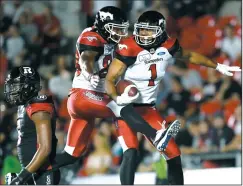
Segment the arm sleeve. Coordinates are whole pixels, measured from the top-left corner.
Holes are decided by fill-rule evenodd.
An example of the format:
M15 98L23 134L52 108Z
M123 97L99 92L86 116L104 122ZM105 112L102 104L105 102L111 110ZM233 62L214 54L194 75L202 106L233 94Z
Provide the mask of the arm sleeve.
M136 56L124 56L121 54L116 52L115 54L115 58L119 59L119 60L128 66L129 66L133 65L136 61Z
M50 103L33 103L29 105L28 105L26 109L28 116L31 118L32 115L37 112L42 111L50 113L52 115L54 111L53 105Z
M175 53L180 51L181 49L181 47L178 40L176 39L174 43L168 50L171 55L174 56Z
M89 31L80 35L77 41L76 46L79 52L80 53L86 50L98 52L100 53L103 52L103 45L101 41L100 42L100 37L97 33Z

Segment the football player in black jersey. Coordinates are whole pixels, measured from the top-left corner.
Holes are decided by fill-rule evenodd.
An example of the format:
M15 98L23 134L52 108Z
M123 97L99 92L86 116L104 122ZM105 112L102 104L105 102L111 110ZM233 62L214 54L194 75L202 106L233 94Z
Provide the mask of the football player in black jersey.
M58 184L60 179L60 174L59 170L51 172L53 162L56 152L57 139L55 135L56 122L56 118L54 104L51 96L43 95L38 95L39 91L41 90L40 77L37 71L30 67L26 66L22 66L13 68L8 75L5 82L4 93L6 101L12 105L18 106L17 124L18 138L17 147L18 157L22 167L21 172L7 184L16 185L26 184L49 185ZM11 178L11 174L7 174Z

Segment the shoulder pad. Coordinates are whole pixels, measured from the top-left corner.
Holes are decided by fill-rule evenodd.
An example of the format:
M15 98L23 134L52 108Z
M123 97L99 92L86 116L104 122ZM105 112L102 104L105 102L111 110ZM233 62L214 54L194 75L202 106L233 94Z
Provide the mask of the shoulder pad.
M117 53L123 56L125 56L136 57L138 54L140 52L144 49L142 48L138 45L134 39L133 35L132 37L129 37L121 40L118 45L116 52Z
M105 43L107 43L100 35L100 34L96 32L94 28L86 28L80 35L77 41L77 46L81 45L93 47L103 47Z
M116 50L115 54L115 58L117 58L118 59L124 63L128 66L129 66L135 63L137 56L143 49L135 42L134 37L130 37L128 38L122 39L119 43Z

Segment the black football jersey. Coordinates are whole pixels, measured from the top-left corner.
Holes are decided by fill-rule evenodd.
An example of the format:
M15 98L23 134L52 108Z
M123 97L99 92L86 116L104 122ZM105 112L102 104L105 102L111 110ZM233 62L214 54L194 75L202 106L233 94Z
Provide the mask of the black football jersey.
M27 104L19 106L18 108L17 119L17 124L18 138L17 147L19 159L22 166L24 167L29 164L29 163L32 159L38 148L37 136L36 131L35 124L31 119L32 114L33 114L40 111L44 111L50 113L52 117L51 121L52 133L52 150L49 158L49 162L47 162L47 167L45 168L49 167L51 162L54 158L56 154L56 151L57 139L55 135L56 123L56 114L54 105L53 100L51 96L44 95L40 95L31 99Z

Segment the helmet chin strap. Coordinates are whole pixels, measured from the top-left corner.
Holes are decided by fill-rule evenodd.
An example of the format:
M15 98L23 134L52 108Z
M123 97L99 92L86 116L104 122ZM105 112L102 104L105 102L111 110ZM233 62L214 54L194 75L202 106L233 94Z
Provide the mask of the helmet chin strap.
M148 38L151 38L151 41L146 42L142 42L141 39L141 37L139 36L135 36L135 39L138 44L144 46L150 45L154 43L156 39L157 38L152 37L148 37L147 35L147 37L143 37L144 40L148 40Z
M161 28L157 26L153 26L145 25L141 23L142 24L135 24L134 27L133 35L135 35L135 39L138 44L144 47L151 47L148 45L153 45L156 41L158 36L159 37L163 32ZM151 36L143 36L139 34L139 29L142 29L153 30L153 34L152 32Z

